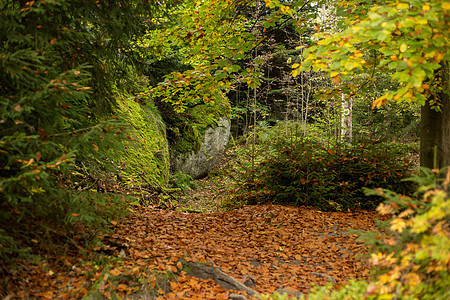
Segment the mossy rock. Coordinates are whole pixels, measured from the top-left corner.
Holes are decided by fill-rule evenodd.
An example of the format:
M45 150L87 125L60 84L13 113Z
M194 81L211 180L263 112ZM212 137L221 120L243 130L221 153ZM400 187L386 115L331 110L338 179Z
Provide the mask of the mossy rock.
M201 145L198 151L193 150L185 153L178 153L172 157L171 161L172 163L172 170L176 171L180 171L189 175L195 179L202 178L208 175L213 168L219 161L219 159L222 155L229 140L231 124L228 118L223 115L216 126L211 127L206 130L202 139Z
M164 121L168 124L168 136L170 140L170 150L173 156L177 156L178 154L187 153L194 151L199 151L207 130L218 126L220 120L224 117L229 119L231 111L230 103L226 97L221 93L215 96L215 100L211 102L215 104L199 104L189 108L184 113L176 113L172 110L162 109Z
M171 133L168 137L172 139L170 146L172 172L180 171L190 175L195 179L207 176L222 154L229 139L230 133L230 105L227 98L221 93L214 98L213 104L201 104L190 108L184 113L176 116L176 121L171 124Z
M155 184L161 187L167 187L169 179L169 172L170 168L168 143L166 135L165 125L161 118L157 109L149 99L144 99L146 104L142 105L134 101L134 97L127 95L123 95L118 101L118 114L125 124L129 125L126 134L129 140L120 151L119 155L124 168L124 172L126 176L135 178L138 182Z

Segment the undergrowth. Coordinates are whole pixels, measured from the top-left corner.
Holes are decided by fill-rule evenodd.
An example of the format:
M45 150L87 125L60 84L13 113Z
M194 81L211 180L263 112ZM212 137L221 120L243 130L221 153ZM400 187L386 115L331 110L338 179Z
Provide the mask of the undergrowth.
M383 143L378 140L362 140L356 141L351 145L335 140L331 142L309 136L305 136L276 134L276 127L270 136L266 130L259 134L256 146L246 145L246 150L236 148L237 158L230 168L228 173L236 182L234 193L226 204L230 207L242 204L259 204L271 202L281 204L314 206L322 210L375 209L380 202L380 198L372 196L367 197L364 193L363 188L375 188L380 187L394 190L406 194L413 192L413 184L402 180L411 175L412 165L407 157L407 147L400 144L392 144Z

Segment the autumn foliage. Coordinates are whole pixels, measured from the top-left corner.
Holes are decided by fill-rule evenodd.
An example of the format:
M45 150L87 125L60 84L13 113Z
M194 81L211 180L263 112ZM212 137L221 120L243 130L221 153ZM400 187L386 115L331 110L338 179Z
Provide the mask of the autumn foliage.
M416 296L422 299L447 299L450 295L448 288L450 281L449 271L450 255L450 227L448 222L450 214L450 202L448 193L450 185L450 172L435 170L431 171L423 170L425 176L417 176L413 178L420 187L413 198L408 197L379 189L373 192L385 197L387 201L378 207L378 211L383 214L394 214L389 226L395 240L386 240L387 244L394 246L392 251L373 253L371 257L372 264L388 271L377 278L379 282L369 285L367 290L368 294L376 293L390 295L400 294L404 298Z
M409 162L398 147L375 140L352 141L352 145L340 143L338 136L305 133L323 120L314 115L314 124L303 124L302 135L280 136L258 144L253 126L253 152L246 148L227 171L236 183L216 193L228 196L229 211L201 214L177 211L180 198L160 186L154 191L146 178L146 190L154 192L154 203L171 205L154 205L147 197L133 198L115 185L106 189L102 179L130 184L117 173L116 155L133 152L128 148L134 140L123 123L155 117L151 112L139 113L146 99L152 97L169 107L170 118L154 121L163 136L170 121L192 120L193 108L205 104L210 109L228 114L227 92L242 84L256 98L263 73L257 57L247 69L242 61L254 56L263 39L251 29L258 27L266 34L285 17L300 27L310 27L303 46L318 41L317 46L296 49L301 55L290 71L294 77L306 72L329 74L328 96L357 93L357 84L375 83L370 73L386 73L393 83L372 103L375 108L390 100L429 104L439 110L442 105L438 98L446 84L443 68L448 66L448 21L450 5L443 0L378 3L339 1L337 16L350 15L335 24L346 30L315 27L317 13L301 15L305 6L308 11L320 6L313 2L268 0L257 4L265 20L250 20L251 1L142 1L103 0L0 1L0 297L48 299L116 298L201 299L229 299L231 292L214 282L191 276L183 261L211 263L242 282L252 276L254 289L268 299L284 299L288 296L271 294L280 289L304 294L306 299L450 299L450 231L449 172L424 169L409 183L402 180L411 175ZM180 133L190 133L195 139L185 139L185 150L197 149L198 135L217 120L199 109L202 125L191 122ZM173 69L163 71L152 79L166 77L143 90L139 66L146 64L148 74L171 58ZM178 174L173 181L178 187L195 186L185 174ZM168 150L160 140L154 155L168 161ZM153 177L168 181L169 174L157 169ZM118 107L131 115L127 118L115 117ZM150 127L142 126L146 138L153 138ZM118 105L117 100L134 101L132 105ZM312 39L312 28L319 33ZM174 136L181 131L170 128ZM255 99L252 109L258 111Z

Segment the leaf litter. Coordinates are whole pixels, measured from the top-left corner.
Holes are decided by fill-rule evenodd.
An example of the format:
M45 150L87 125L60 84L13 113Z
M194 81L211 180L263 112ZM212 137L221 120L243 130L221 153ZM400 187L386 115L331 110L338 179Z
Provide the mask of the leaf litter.
M252 279L252 288L261 293L269 293L279 289L307 293L313 284L322 285L330 281L337 286L352 278L366 279L371 272L364 256L368 249L348 230L376 230L373 218L382 218L375 212L367 211L345 212L323 212L311 207L294 207L274 205L245 206L231 211L205 214L190 213L136 206L126 218L111 222L112 234L98 236L104 244L86 251L108 255L109 259L116 257L113 266L109 260L106 264L85 261L81 255L74 252L59 256L50 256L43 260L35 263L26 262L18 268L13 267L3 285L7 292L0 295L7 295L5 299L21 298L56 299L78 299L98 293L110 299L113 292L120 298L138 299L144 289L156 291L151 294L158 299L227 299L232 291L227 291L213 281L199 279L187 276L179 259L210 263L219 268L225 273L243 282L248 278ZM161 273L168 278L165 285L157 281Z
M264 205L246 206L229 211L222 211L221 205L228 183L221 175L207 179L197 180L197 188L175 195L179 202L163 210L154 206L133 206L126 218L111 221L109 225L111 231L107 234L97 234L100 244L94 247L79 247L58 255L43 255L41 259L34 262L24 261L4 269L0 265L0 296L4 299L114 299L229 299L231 293L246 295L243 291L226 290L211 279L206 280L188 276L181 260L209 263L242 282L250 280L251 288L260 293L269 293L279 290L307 293L313 285L323 285L330 282L337 288L350 279L368 279L370 268L364 255L369 249L349 230L364 231L377 231L374 219L387 219L375 211L333 212L324 212L312 207L296 207L276 205ZM80 226L79 233L87 230ZM74 239L82 238L75 234Z

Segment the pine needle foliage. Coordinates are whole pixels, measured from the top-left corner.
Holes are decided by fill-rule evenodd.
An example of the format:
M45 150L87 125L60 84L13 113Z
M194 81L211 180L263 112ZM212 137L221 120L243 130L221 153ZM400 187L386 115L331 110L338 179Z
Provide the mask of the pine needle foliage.
M81 222L89 226L104 224L109 211L114 210L122 200L111 196L100 197L88 188L79 192L73 192L74 183L73 176L83 160L103 164L99 157L102 149L108 147L108 134L114 134L119 123L116 118L110 118L115 106L114 86L127 87L127 82L117 80L125 65L133 63L133 54L128 47L130 40L144 29L144 19L158 7L145 1L95 1L64 0L60 1L0 1L0 227L0 255L13 252L20 247L14 240L22 229L33 222L37 237L43 230L43 222L55 233L73 223Z

